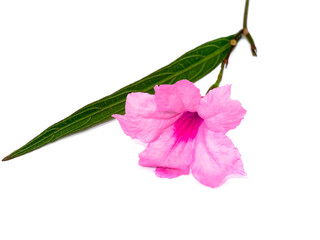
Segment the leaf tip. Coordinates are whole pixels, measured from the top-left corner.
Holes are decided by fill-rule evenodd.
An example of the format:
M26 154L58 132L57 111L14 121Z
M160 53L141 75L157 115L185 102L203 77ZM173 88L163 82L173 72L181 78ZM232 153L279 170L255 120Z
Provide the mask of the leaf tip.
M12 158L9 154L9 156L6 156L6 157L1 160L3 161L7 161L13 158L13 156Z

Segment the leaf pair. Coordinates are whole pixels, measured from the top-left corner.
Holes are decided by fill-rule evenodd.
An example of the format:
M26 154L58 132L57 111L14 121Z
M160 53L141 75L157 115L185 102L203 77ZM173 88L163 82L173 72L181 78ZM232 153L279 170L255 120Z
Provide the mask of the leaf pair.
M125 102L128 94L134 92L141 92L154 93L153 89L155 85L166 84L172 84L183 79L187 79L192 82L196 82L216 68L227 56L231 48L230 42L236 35L232 35L227 37L217 39L206 43L186 53L168 65L133 83L123 88L112 94L85 106L66 118L48 128L26 144L3 159L3 161L9 160L33 151L47 144L74 133L84 130L93 126L107 121L111 119L113 114L124 114L125 110Z

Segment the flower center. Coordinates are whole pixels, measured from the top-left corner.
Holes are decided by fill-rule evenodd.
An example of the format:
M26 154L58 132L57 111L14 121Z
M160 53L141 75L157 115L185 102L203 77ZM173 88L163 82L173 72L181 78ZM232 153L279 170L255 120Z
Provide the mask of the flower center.
M199 127L203 121L203 119L199 116L197 112L186 112L182 114L182 115L175 123L174 125L175 129L174 136L176 137L177 141L177 142L182 141L188 141L189 139L193 139L196 137Z

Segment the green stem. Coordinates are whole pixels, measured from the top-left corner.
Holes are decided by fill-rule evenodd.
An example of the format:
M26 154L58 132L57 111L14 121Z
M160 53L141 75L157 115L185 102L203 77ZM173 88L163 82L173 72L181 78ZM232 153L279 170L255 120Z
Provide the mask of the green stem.
M253 56L257 56L257 49L255 45L254 41L250 33L248 32L245 36L246 38L249 42L251 47L251 51Z
M249 4L249 0L246 0L245 9L243 23L243 29L247 29L247 22L248 14Z
M225 65L225 64L224 60L221 64L221 68L217 79L215 83L208 89L207 93L211 90L215 88L219 87L220 83L222 79L224 69Z

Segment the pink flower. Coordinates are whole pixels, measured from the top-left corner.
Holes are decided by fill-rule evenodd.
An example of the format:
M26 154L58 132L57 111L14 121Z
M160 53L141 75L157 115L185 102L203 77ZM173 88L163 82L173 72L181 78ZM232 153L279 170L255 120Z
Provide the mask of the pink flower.
M140 155L139 165L147 167L156 167L155 173L158 177L173 178L191 173L201 183L210 187L217 187L224 183L228 177L245 175L239 152L232 142L225 134L230 130L238 126L246 113L239 101L230 99L230 85L213 89L207 95L202 98L199 89L192 83L187 80L182 80L172 85L155 86L155 95L140 92L132 93L127 96L125 115L113 115L119 122L125 133L131 137L149 144Z

